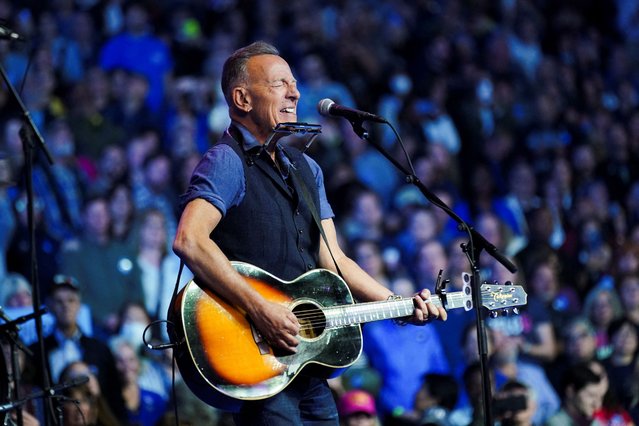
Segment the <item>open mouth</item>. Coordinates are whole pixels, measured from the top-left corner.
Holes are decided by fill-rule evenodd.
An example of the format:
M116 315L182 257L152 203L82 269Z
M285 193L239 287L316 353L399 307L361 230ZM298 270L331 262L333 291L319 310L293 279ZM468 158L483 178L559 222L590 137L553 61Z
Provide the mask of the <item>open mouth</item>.
M292 107L282 108L281 112L285 113L294 114L296 111L294 107Z

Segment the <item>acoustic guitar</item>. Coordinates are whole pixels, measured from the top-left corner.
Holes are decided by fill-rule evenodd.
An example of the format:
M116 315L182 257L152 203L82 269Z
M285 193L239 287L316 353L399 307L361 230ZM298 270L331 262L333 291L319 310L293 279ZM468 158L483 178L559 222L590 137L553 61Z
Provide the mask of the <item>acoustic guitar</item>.
M181 290L171 304L169 315L175 327L176 355L177 364L187 385L203 401L218 408L233 411L238 410L243 401L267 398L279 393L304 369L304 373L322 377L334 377L357 360L362 350L362 335L360 323L411 316L415 310L412 298L364 303L355 303L347 285L339 276L325 269L312 270L291 281L284 281L250 263L232 262L233 266L255 290L268 300L286 305L292 310L300 323L299 342L296 354L275 352L255 328L245 312L231 305L216 294L200 287L193 279ZM481 287L482 306L491 311L495 311L527 304L527 296L522 287L517 285L501 285L484 283ZM467 275L462 291L445 294L433 294L429 302L448 310L457 308L472 309L470 279Z

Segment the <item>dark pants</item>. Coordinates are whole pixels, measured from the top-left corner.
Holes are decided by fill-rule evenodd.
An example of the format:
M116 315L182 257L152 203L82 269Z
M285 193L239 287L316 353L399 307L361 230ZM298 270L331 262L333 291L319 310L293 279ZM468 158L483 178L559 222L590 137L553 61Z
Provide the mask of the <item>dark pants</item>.
M278 394L270 398L256 401L248 401L243 404L240 412L233 415L236 426L278 426L282 425L301 426L337 426L339 422L335 401L326 381L327 380L299 375L290 385Z

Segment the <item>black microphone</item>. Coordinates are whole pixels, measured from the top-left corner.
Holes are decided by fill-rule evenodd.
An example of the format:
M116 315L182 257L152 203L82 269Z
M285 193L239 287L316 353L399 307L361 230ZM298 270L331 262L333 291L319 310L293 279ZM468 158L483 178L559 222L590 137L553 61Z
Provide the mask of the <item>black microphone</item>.
M381 123L387 123L387 120L382 117L374 114L354 109L337 104L331 99L326 98L319 101L317 108L319 113L324 116L343 117L350 121L367 121Z
M25 41L24 37L13 31L7 27L1 24L0 25L0 40L6 40Z

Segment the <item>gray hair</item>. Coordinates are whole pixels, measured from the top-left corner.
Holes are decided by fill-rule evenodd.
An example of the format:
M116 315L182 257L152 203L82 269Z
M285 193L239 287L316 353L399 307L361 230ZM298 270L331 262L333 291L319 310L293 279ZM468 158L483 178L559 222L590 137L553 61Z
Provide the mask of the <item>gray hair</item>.
M264 41L258 41L235 51L232 55L228 57L223 66L221 81L221 87L228 105L232 106L232 90L239 84L247 82L247 63L249 59L255 56L266 55L274 55L279 56L280 54L276 47Z
M0 306L6 307L10 298L20 291L27 291L31 296L32 292L32 287L30 282L22 275L18 273L8 273L3 280L0 280Z

